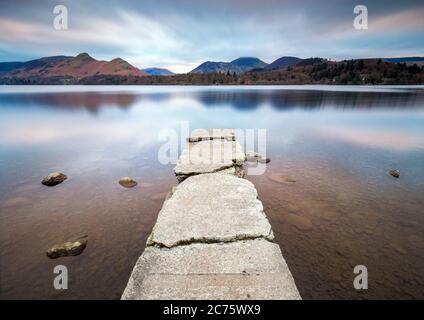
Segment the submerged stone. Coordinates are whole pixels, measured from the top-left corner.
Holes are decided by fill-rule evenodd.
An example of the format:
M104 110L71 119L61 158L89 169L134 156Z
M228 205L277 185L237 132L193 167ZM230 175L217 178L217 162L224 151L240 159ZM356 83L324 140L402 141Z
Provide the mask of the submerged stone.
M53 172L55 173L51 173L45 177L43 179L41 183L44 185L49 186L54 186L61 183L67 179L67 177L65 174L58 172Z
M138 183L136 181L129 177L123 177L119 180L119 184L124 187L127 188L131 188L137 185Z
M46 254L49 258L54 259L61 257L70 256L75 256L81 254L84 250L88 242L88 237L87 235L72 241L66 242L62 244L58 244L54 246L47 250Z
M390 170L389 173L390 175L396 178L399 178L400 176L400 171L398 170Z
M262 155L258 153L253 151L250 151L246 153L246 161L249 162L263 163L265 164L270 162L271 161L270 158L267 158Z
M257 161L260 163L265 163L266 164L270 162L271 161L270 158L262 158Z

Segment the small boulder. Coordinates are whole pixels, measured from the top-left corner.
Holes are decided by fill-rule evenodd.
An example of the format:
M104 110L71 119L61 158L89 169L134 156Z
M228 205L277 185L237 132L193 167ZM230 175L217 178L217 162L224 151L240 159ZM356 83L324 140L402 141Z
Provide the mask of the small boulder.
M257 161L260 163L265 163L266 164L270 162L271 161L270 158L262 158Z
M61 183L67 179L67 177L65 174L58 172L54 172L43 178L42 182L40 182L44 185L49 186L54 186Z
M138 183L136 181L129 177L123 177L119 180L119 184L124 187L127 188L131 188L137 185Z
M246 161L249 162L264 163L268 163L270 162L270 158L266 158L262 155L258 153L253 151L250 151L246 153Z
M54 259L61 257L70 256L76 256L82 253L84 250L88 242L88 236L86 235L73 241L66 242L62 244L54 245L54 246L47 250L46 254L49 258Z
M389 173L390 175L396 178L399 178L400 174L400 171L398 170L390 170Z

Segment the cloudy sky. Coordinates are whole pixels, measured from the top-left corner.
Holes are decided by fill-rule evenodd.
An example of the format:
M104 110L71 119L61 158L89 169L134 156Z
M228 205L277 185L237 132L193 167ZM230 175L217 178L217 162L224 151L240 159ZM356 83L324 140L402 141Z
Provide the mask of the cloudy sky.
M0 0L0 61L20 61L54 55L75 55L81 52L87 52L94 58L108 60L118 56L141 68L156 66L168 68L175 72L187 72L206 60L229 61L242 56L257 56L268 63L286 54L304 58L315 56L337 59L376 57L424 56L424 1L332 0L327 1L307 0L212 0L122 0L118 1L106 0L56 0L20 1ZM58 3L68 7L69 30L54 30L53 25L54 16L53 9ZM369 29L356 31L353 26L353 8L359 4L367 5Z

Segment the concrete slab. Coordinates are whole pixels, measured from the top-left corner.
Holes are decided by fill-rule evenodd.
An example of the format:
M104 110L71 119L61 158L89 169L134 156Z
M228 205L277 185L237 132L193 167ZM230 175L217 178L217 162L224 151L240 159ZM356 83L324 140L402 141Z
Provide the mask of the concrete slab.
M228 174L217 175L213 174L203 174L190 177L175 187L172 196L166 200L158 216L157 221L149 238L147 244L169 247L196 242L212 243L217 242L229 242L237 240L252 239L261 237L272 240L273 234L269 223L264 213L261 201L257 199L257 191L252 183L244 179Z
M180 184L172 189L164 203L152 232L147 242L147 247L135 266L121 299L301 299L292 276L277 244L270 242L273 238L273 232L263 210L262 202L257 199L257 191L252 183L239 177L244 176L243 165L246 158L235 138L234 131L230 129L217 129L193 132L174 170Z
M235 141L219 140L208 140L195 143L188 143L187 146L182 153L174 169L176 175L179 182L193 175L215 172L236 166L241 167L243 164L246 158L239 143Z
M227 243L205 244L199 243L171 248L147 247L145 251L136 264L124 293L121 299L301 299L292 276L282 256L278 245L263 239L256 239Z

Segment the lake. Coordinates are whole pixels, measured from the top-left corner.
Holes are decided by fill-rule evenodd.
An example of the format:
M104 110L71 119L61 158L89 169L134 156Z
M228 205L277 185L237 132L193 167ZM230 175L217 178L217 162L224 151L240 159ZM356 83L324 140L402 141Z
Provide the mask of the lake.
M424 298L424 87L259 86L255 87L127 86L31 86L2 86L0 93L0 299L119 299L135 263L143 251L145 243L168 191L177 183L173 171L174 164L160 164L157 153L164 142L157 137L162 130L171 129L180 132L181 124L188 123L191 129L212 128L267 129L266 154L271 160L264 174L246 177L255 184L281 249L303 299ZM82 255L52 260L44 252L53 245L81 235L88 235L88 245ZM60 291L53 288L53 267L59 264L67 266L69 273L69 289ZM353 286L355 265L365 265L368 270L368 290L356 290ZM40 184L43 176L55 171L65 172L70 178L53 189ZM138 179L139 186L125 190L117 182L122 175ZM389 175L390 169L398 169L401 173L398 179Z

